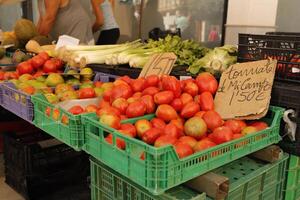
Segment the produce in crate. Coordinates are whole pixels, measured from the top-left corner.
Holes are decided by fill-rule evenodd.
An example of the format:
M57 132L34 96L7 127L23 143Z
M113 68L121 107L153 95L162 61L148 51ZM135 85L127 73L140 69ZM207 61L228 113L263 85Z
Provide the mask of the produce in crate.
M104 97L99 103L99 109L96 113L99 118L99 123L106 125L115 129L121 134L139 139L150 145L153 145L158 148L168 145L173 145L179 157L184 158L196 152L204 150L268 128L268 126L265 122L259 121L249 122L247 125L244 121L233 119L224 121L221 117L214 109L213 97L218 87L218 81L209 73L205 72L199 74L197 78L180 81L174 77L165 75L161 77L153 76L144 78L132 79L127 77L122 77L113 82L113 86L104 92ZM152 120L144 119L139 119L133 124L126 123L122 124L121 119L141 117L147 114L155 114ZM126 149L126 144L122 139L118 138L119 148ZM112 140L112 135L108 135L105 140L110 143ZM127 128L121 127L122 125L131 129L130 134ZM133 132L138 134L131 134Z

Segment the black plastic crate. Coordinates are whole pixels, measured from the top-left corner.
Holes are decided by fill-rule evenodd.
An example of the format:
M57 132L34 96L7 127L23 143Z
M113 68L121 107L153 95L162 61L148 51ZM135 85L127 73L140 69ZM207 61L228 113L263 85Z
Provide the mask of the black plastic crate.
M276 80L294 82L300 83L300 35L272 35L274 34L266 35L244 34L239 34L238 55L238 62L244 62L260 60L270 58L277 59L277 68L275 78Z
M6 183L20 193L24 198L32 200L38 199L42 196L66 187L69 185L86 182L86 178L89 173L89 165L88 156L82 152L77 152L67 145L56 142L51 138L45 134L37 132L39 133L22 134L10 133L4 134L4 158Z

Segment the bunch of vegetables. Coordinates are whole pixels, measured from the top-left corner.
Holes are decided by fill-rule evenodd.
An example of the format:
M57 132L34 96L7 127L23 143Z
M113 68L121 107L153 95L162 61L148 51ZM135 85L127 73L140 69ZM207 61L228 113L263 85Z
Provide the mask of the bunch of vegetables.
M158 148L168 145L173 145L179 157L182 158L190 155L194 153L244 136L264 129L268 127L267 123L258 121L247 124L245 121L235 119L224 121L221 117L214 109L214 103L213 98L218 87L218 83L214 76L206 72L198 75L196 79L191 79L180 81L172 76L164 76L160 77L152 75L145 78L131 79L125 76L113 82L112 88L103 92L103 98L98 105L92 106L98 108L93 110L99 118L99 122L115 129L120 133L130 137L139 139L148 144L153 145ZM144 119L140 119L134 124L127 123L122 124L120 120L142 116L155 113L155 117L150 120ZM117 146L121 149L126 149L126 144L124 140L117 138ZM74 114L78 113L74 111L80 110L79 114L86 110L78 105L74 108L68 111ZM112 144L112 136L110 133L105 139L108 143Z

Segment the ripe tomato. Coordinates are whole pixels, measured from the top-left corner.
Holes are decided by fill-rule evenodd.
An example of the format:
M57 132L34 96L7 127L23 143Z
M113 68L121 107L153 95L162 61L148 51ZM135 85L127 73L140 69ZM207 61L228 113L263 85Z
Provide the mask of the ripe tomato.
M186 104L185 104L180 113L180 116L184 118L189 118L193 117L196 113L200 111L200 107L199 104L196 103L192 101L190 102Z
M120 149L124 150L126 148L126 144L125 141L119 138L116 138L116 146ZM106 142L112 145L113 143L113 138L112 134L109 134L105 139Z
M112 102L116 99L119 98L123 98L127 99L132 96L133 93L131 87L127 85L123 84L122 84L115 86L112 90L112 92L110 98L110 102Z
M260 121L254 121L250 123L247 125L255 127L257 130L258 131L264 130L264 129L268 128L268 124L266 122Z
M133 91L134 92L140 92L144 90L145 86L145 82L146 82L144 78L140 78L132 80L130 84Z
M174 146L175 150L177 154L180 159L188 156L193 154L194 152L192 148L193 147L191 147L187 144L181 142L177 142Z
M64 64L62 60L57 58L51 58L51 60L55 65L57 70L59 70L63 68Z
M72 107L67 111L69 112L73 114L73 115L77 115L83 113L85 111L81 106L77 105L76 105Z
M146 81L145 83L146 87L150 87L152 86L156 87L158 85L159 81L159 77L156 75L150 75L146 77Z
M86 112L88 113L92 112L96 113L98 109L98 107L94 104L89 104L89 105L85 107Z
M200 99L200 106L202 111L209 111L214 109L214 102L212 94L209 92L203 92L202 94L201 92Z
M119 78L119 79L124 81L128 84L130 84L132 80L129 76L126 75Z
M156 112L155 111L155 109L156 107L152 96L148 95L145 95L141 97L141 101L146 105L146 111L148 114Z
M136 137L137 133L135 126L133 124L125 123L126 124L121 124L120 128L121 130L125 130L133 136L131 137Z
M173 76L169 76L163 75L161 78L162 87L164 90L168 90L173 92L175 97L177 98L178 97L181 95L181 86L180 81Z
M110 105L110 103L109 102L104 100L103 98L99 103L99 109L106 107L109 107Z
M182 93L180 97L181 100L183 105L185 105L190 102L193 101L193 98L190 94L186 93Z
M142 95L149 95L153 96L160 91L157 87L151 87L153 86L149 87L147 87L144 91L143 89Z
M199 141L198 141L193 148L194 151L197 152L202 151L209 148L216 146L216 144L210 140L208 139L203 139Z
M112 93L112 90L106 90L103 94L103 100L104 100L108 102L110 102L111 97Z
M203 138L206 134L207 130L207 128L206 124L202 118L198 117L192 117L185 122L184 126L184 130L185 134L194 138L198 140L199 139Z
M154 144L155 147L162 147L168 145L172 145L176 143L177 141L177 139L178 138L174 137L167 135L164 134L162 135L156 139L155 143Z
M169 105L165 104L161 104L163 105L159 105L156 111L156 116L161 119L165 121L166 122L168 122L174 119L177 119L178 117L177 113L174 108Z
M81 88L83 89L79 89L78 94L79 94L79 98L81 99L92 98L96 97L95 90L92 88Z
M115 129L119 129L121 124L120 123L121 120L119 116L116 115L111 113L112 114L102 114L100 117L99 122Z
M107 114L113 114L119 116L121 115L120 111L117 109L113 107L109 106L106 106L102 108L97 111L96 114L100 117L102 116L100 115Z
M198 141L194 138L190 136L183 136L179 138L178 142L184 143L189 145L189 146L193 148L196 144L197 142Z
M213 96L216 92L218 87L218 83L214 76L208 72L203 72L198 75L196 79L196 83L198 86L200 94L201 93L206 92L210 92Z
M156 140L162 133L162 130L158 128L151 128L145 132L142 137L142 139L145 143L153 145Z
M241 127L239 122L237 121L239 120L237 120L231 119L233 120L229 120L225 121L224 126L229 127L232 131L235 135L236 134L241 133L242 129L242 127Z
M180 131L177 127L177 126L171 123L170 123L166 125L163 131L163 134L169 135L173 137L179 138L181 136L181 132Z
M43 71L46 73L57 72L56 64L52 61L51 60L47 60L44 64L43 67Z
M159 105L162 104L167 104L171 103L174 98L174 95L172 91L161 91L163 92L158 92L158 93L154 95L154 102Z
M186 83L186 84L184 88L184 92L189 94L193 97L197 95L198 95L198 91L199 91L197 84L193 82L190 82Z
M223 125L223 121L221 117L217 112L213 111L208 111L202 116L204 117L202 117L205 122L207 124L208 130L209 128L212 132L215 128L222 126Z
M136 120L135 127L136 128L138 137L142 139L145 132L151 129L152 128L152 124L147 120L145 119L141 119L137 121Z
M197 112L194 116L197 116L202 118L205 113L205 111L201 111Z
M155 128L164 129L164 128L166 125L166 123L161 119L157 118L153 118L151 121L153 127Z
M129 118L137 117L142 116L146 113L147 108L145 104L141 101L135 101L137 102L130 103L127 108L126 112L126 116Z
M227 142L233 139L233 134L230 128L224 126L220 126L222 127L219 127L215 129L214 129L213 133L210 134L209 137L214 143L219 144Z
M38 56L34 56L31 60L31 63L34 69L38 70L40 68L44 65L45 61L42 57Z
M44 52L42 52L37 55L41 57L46 61L49 60L50 57L49 57L48 53Z
M183 106L183 104L180 98L178 98L174 99L171 103L171 106L178 112L180 112L182 110Z
M126 110L129 104L128 103L126 99L122 98L118 98L114 100L112 104L113 107L119 110L121 114L125 114L126 112Z
M19 75L26 74L32 74L34 70L33 66L28 62L26 61L24 62L20 62L22 63L18 64L17 69Z

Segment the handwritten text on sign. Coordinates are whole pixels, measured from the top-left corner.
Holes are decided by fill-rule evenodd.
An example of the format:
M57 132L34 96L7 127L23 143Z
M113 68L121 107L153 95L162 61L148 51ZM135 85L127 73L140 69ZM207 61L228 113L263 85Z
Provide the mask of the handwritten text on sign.
M217 93L215 99L215 103L216 111L219 112L222 118L226 119L238 117L243 117L253 115L260 114L265 111L269 104L270 98L276 67L276 61L272 60L263 60L259 61L237 64L230 66L222 75Z
M166 74L166 75L170 74L171 71L175 63L177 58L175 54L173 53L160 53L152 56L148 62L146 63L141 72L139 76L140 77L145 77L149 75L162 75Z

